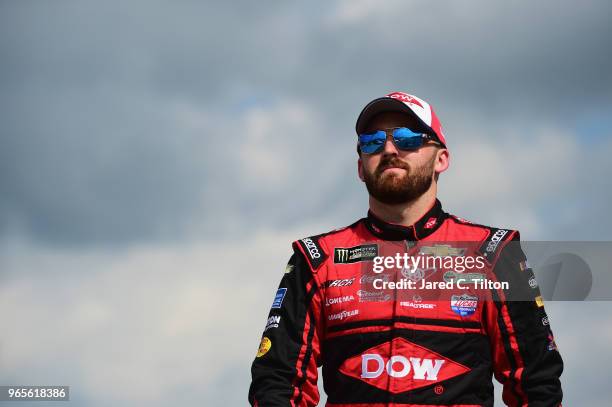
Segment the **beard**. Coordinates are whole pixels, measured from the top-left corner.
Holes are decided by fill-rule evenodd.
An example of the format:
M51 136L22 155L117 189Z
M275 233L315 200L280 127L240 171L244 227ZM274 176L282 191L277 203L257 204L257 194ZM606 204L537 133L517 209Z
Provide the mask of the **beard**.
M379 201L385 204L392 205L402 204L413 201L420 197L430 188L433 181L433 172L435 157L419 168L412 168L405 162L394 156L387 155L382 157L381 161L373 173L370 173L363 167L364 181L370 195ZM402 168L406 172L402 175L398 175L394 173L383 173L385 169L393 167Z

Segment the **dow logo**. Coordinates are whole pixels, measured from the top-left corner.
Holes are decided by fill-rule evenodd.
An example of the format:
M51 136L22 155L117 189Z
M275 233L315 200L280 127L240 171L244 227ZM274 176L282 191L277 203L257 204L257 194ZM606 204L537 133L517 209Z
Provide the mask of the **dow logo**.
M339 370L346 375L360 380L377 388L395 393L400 393L437 383L469 372L472 369L419 345L402 338L395 338L391 341L378 345L348 359L343 363ZM389 354L392 349L394 354Z

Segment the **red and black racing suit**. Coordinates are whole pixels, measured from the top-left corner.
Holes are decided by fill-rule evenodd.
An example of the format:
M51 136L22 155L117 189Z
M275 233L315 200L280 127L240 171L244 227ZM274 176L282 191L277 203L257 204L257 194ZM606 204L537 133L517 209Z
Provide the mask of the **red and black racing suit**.
M520 247L518 231L476 225L445 213L437 200L435 204L414 226L406 227L386 223L371 214L348 227L325 234L299 240L293 243L294 252L279 286L257 356L252 366L252 381L248 397L251 405L262 407L298 406L316 406L319 401L317 366L321 366L328 406L458 406L493 406L492 374L503 384L503 400L509 406L561 406L562 394L560 379L564 365L555 343L534 276ZM434 301L414 297L414 301L401 301L382 292L363 290L363 264L372 262L372 254L379 254L383 245L433 244L428 249L455 250L461 241L477 242L478 253L483 254L491 266L492 278L509 283L509 288L491 289L487 300L477 300L467 294ZM511 301L512 290L528 292L529 300ZM437 275L445 270L434 270Z

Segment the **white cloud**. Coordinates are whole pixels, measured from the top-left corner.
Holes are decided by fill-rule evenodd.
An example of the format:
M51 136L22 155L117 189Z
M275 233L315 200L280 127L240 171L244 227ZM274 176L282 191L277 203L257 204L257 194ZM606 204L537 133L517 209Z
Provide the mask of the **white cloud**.
M576 136L565 129L551 124L530 125L527 133L513 124L501 125L480 122L477 129L464 128L456 137L451 146L451 168L441 176L440 190L445 202L456 208L468 208L469 214L457 214L484 224L492 219L499 226L520 228L526 237L542 236L548 220L539 217L539 206L544 205L552 197L559 196L589 170L585 168L575 168L571 163L575 162L577 149Z
M322 120L311 106L295 101L288 100L268 108L256 107L247 112L230 131L229 137L238 137L242 139L239 151L241 172L244 176L244 180L249 184L254 182L266 189L271 188L286 188L290 182L295 182L303 167L295 164L306 165L304 154L294 154L298 150L306 148L311 144L307 139L321 138L319 124ZM295 159L301 160L296 164Z
M2 254L7 260L0 288L0 318L8 329L4 329L0 338L1 382L46 383L65 383L73 386L73 392L80 395L92 405L170 405L179 390L187 388L201 394L195 399L220 398L208 388L230 366L240 366L238 374L242 385L246 385L250 363L254 356L272 297L290 254L290 243L301 231L291 231L281 235L264 233L243 241L193 244L184 246L154 246L134 248L121 253L94 251L88 253L27 247ZM234 396L243 404L246 392Z
M368 19L380 14L387 15L398 8L396 7L404 2L394 0L388 1L382 6L380 2L369 0L341 0L336 2L336 7L330 19L332 23L347 23L349 24L362 23Z

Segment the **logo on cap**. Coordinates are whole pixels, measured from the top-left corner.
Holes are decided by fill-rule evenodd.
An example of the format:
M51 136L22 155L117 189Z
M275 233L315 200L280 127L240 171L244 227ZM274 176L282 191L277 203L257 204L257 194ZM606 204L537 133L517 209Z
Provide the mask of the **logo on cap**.
M418 105L420 107L424 109L424 106L414 97L408 94L400 92L396 92L392 93L387 95L387 96L401 101L405 103Z

